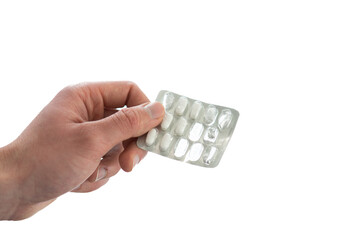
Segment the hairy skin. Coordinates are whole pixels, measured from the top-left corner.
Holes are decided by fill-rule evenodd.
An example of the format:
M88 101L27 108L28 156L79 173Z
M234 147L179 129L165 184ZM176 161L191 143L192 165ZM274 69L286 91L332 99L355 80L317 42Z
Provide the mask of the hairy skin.
M149 100L135 84L130 82L105 82L101 83L86 83L68 87L62 90L38 115L15 141L0 150L0 219L16 220L28 218L51 203L58 197L70 191L81 192L94 191L102 186L122 168L125 171L131 171L137 161L145 156L146 152L138 148L135 143L135 137L142 135L160 123L164 114L164 110L160 103L148 104ZM119 111L114 108L125 107Z

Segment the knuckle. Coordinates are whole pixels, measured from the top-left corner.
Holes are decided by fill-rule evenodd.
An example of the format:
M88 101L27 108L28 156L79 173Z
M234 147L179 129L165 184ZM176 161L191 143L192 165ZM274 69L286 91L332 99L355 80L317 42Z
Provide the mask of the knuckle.
M69 86L72 87L76 89L80 89L88 87L91 83L89 82L82 82L72 85Z
M131 81L125 81L124 84L128 85L130 87L136 87L137 86L136 83L135 83Z
M73 91L73 87L75 87L73 85L69 85L65 87L60 91L64 92L68 92Z
M81 82L83 83L80 83L69 85L65 87L64 87L62 91L69 92L77 91L77 90L82 88L88 84L85 82Z
M74 95L75 91L75 89L73 85L70 85L65 87L58 93L62 95L69 96Z
M83 82L79 83L71 85L66 86L63 90L65 91L76 92L78 93L79 92L87 91L91 85L91 82Z
M125 84L128 85L128 88L131 89L135 90L140 89L138 85L134 82L130 81L125 81Z
M69 85L63 88L60 92L60 94L62 94L68 97L74 97L83 95L83 93L87 90L88 86L88 83L87 83L83 82L85 83L80 83L73 85Z

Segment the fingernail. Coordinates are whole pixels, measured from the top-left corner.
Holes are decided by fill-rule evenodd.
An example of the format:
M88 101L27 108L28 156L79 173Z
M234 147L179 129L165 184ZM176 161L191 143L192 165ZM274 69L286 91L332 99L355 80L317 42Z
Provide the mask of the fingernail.
M154 102L145 106L145 109L147 109L151 117L152 118L154 119L163 116L164 112L164 108L162 104L158 102Z
M107 170L104 168L99 168L97 174L97 176L95 182L96 182L105 178L107 174Z
M139 163L140 159L138 155L135 155L134 159L133 160L133 169L135 166L136 165Z

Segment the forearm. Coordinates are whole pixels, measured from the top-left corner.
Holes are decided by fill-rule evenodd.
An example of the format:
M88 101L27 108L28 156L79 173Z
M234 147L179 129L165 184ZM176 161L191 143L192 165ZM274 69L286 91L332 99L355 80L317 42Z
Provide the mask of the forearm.
M28 218L54 201L57 198L50 199L46 201L38 201L33 199L32 191L38 187L35 185L29 184L29 176L33 168L28 163L28 161L24 161L24 154L22 154L17 142L15 142L5 147L0 148L0 220L20 220Z
M18 195L16 187L16 182L12 165L11 155L9 151L9 147L0 148L0 220L10 220L14 219L19 203Z

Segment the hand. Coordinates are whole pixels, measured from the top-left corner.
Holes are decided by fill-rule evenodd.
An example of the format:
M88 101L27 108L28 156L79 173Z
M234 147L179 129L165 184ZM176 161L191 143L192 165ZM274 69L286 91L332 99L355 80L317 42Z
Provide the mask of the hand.
M87 83L68 87L64 89L47 105L17 139L12 143L0 150L0 219L21 219L29 217L52 202L59 196L70 191L79 192L87 192L95 190L102 186L122 168L125 171L131 171L136 164L145 156L146 152L136 146L136 137L140 136L159 124L164 116L164 107L159 103L151 103L140 89L134 84L130 82L105 82L103 83ZM115 108L125 107L120 110Z

